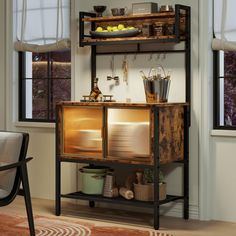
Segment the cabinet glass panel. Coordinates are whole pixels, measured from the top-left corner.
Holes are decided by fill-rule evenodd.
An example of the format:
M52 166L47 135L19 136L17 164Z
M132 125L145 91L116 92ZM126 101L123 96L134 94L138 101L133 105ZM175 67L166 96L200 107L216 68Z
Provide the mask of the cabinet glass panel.
M108 128L108 133L107 131L108 139L108 153L108 158L113 159L121 159L134 161L135 160L141 162L150 162L150 144L151 146L150 137L150 109L132 109L122 108L118 109L114 108L115 109L108 109Z
M63 132L63 145L64 154L73 155L80 155L83 157L87 157L102 158L102 144L103 140L102 139L103 115L102 108L84 107L80 107L64 107Z

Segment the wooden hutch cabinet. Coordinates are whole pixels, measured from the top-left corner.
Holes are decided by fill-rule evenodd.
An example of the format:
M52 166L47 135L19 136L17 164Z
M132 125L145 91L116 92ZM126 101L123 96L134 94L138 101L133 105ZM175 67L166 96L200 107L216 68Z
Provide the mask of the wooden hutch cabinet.
M96 56L112 53L148 53L152 52L181 53L185 54L185 85L186 103L129 103L107 102L61 102L57 104L56 127L56 215L61 215L61 198L89 200L90 206L94 206L94 202L102 202L147 207L153 209L154 221L154 228L159 229L159 206L163 204L178 200L183 200L183 217L188 220L189 214L189 138L191 90L190 85L190 7L176 4L174 12L127 16L97 17L92 13L80 12L80 46L91 46L91 71L92 83L96 76ZM121 168L125 166L130 166L136 168L149 168L154 170L154 201L147 202L135 200L127 200L121 197L108 198L101 195L91 195L80 192L61 193L61 166L62 162L83 163L94 165L105 165L111 167ZM101 25L127 21L131 23L136 22L134 27L139 27L143 21L147 23L166 22L173 24L174 28L173 35L148 37L140 35L122 38L95 38L85 34L85 25L90 24L92 30ZM167 195L166 200L159 200L159 177L160 165L177 162L183 166L183 192L180 196ZM119 130L121 136L127 143L127 147L114 137L115 130ZM119 51L111 51L111 45L119 46ZM147 50L142 47L147 44L152 45L152 49ZM172 46L181 44L182 48Z

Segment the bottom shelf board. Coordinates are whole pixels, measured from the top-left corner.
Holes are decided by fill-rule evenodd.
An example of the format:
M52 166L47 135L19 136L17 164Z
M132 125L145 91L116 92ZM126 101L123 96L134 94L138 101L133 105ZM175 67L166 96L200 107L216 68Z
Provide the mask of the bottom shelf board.
M121 204L137 206L142 207L148 207L152 208L154 206L154 202L150 202L134 200L126 200L126 199L122 197L118 197L112 198L104 197L101 195L93 195L85 194L81 192L72 192L74 193L65 194L61 194L61 197L65 198L78 199L91 201L104 202L116 204ZM179 196L167 195L167 198L164 200L159 201L160 206L161 205L170 202L182 199L184 198L183 196Z

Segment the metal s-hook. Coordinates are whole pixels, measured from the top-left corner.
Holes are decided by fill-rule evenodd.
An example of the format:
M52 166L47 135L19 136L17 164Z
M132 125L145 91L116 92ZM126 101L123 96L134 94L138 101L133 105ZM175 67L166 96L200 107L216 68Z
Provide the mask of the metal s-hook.
M148 61L151 61L153 57L153 53L150 53L150 57L149 57Z
M156 56L156 60L157 62L160 58L160 54L157 54Z
M162 57L162 60L165 60L166 58L166 54L164 53Z

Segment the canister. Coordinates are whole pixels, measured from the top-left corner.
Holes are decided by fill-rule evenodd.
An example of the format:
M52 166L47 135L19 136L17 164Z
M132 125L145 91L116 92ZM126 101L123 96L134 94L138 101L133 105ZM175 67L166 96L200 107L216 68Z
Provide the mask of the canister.
M156 22L153 26L153 32L154 36L163 36L164 34L164 27L163 29L164 24L161 22Z
M142 35L146 37L149 37L153 35L153 25L150 23L144 23L142 26Z
M107 167L97 166L87 166L80 169L81 185L81 192L87 194L102 194L103 192L104 181L106 173L108 169Z

